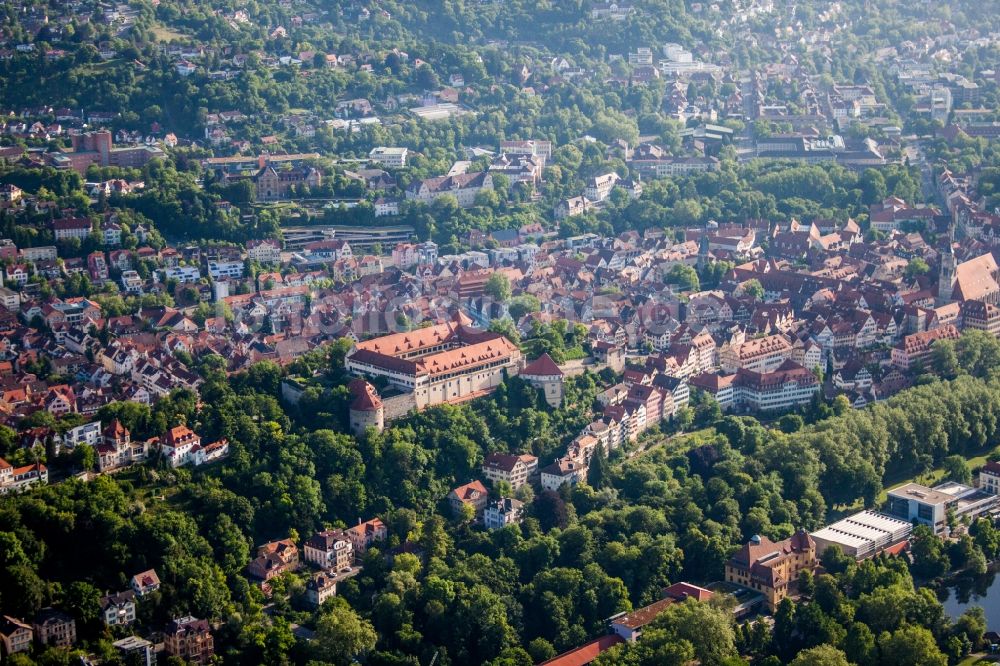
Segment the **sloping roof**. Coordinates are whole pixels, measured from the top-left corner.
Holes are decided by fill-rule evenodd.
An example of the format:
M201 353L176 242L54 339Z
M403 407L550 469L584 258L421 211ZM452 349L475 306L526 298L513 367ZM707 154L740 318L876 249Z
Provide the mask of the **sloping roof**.
M665 596L680 600L688 598L692 598L698 601L704 601L709 599L713 595L713 591L685 582L678 582L664 589Z
M599 654L624 641L621 637L615 634L600 637L582 646L573 649L544 662L538 666L584 666L594 661Z
M381 408L383 403L377 393L376 389L368 382L361 379L356 379L350 382L349 387L350 393L356 397L350 406L350 410L355 411L375 411Z
M357 343L356 349L360 351L369 351L392 356L411 353L446 342L455 336L459 327L472 321L463 315L458 321L450 321L413 331L397 333L383 336L370 340Z
M1000 476L1000 462L992 461L988 461L984 464L982 472L983 471L991 474Z
M613 624L625 627L629 629L638 629L648 624L668 607L677 601L673 598L668 597L626 614L612 621Z
M987 253L976 258L963 262L956 267L954 297L960 300L973 300L983 298L990 294L1000 291L1000 286L995 277L1000 270L991 252Z
M561 376L564 374L555 362L547 353L544 353L536 359L525 366L520 373L523 376Z
M795 381L804 385L815 385L820 382L811 371L789 359L783 362L775 371L767 373L761 373L747 370L742 368L738 369L734 379L736 384L760 390L768 387L779 386L788 382Z
M504 454L495 452L491 452L485 458L483 465L484 468L488 468L510 473L521 459L519 455Z
M489 493L481 481L477 480L458 487L453 490L451 495L463 502L474 500L479 496L485 496Z

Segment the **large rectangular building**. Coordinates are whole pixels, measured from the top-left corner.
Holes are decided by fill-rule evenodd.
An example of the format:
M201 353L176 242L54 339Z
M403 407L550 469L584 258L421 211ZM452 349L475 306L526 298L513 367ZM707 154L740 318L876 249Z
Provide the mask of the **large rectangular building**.
M862 511L827 526L811 535L816 544L817 556L821 555L826 548L833 545L839 546L844 553L859 560L874 556L886 549L907 539L912 530L912 522L873 511Z
M373 377L384 377L390 384L413 394L415 407L419 409L445 403L457 403L489 393L501 383L505 372L509 375L517 375L523 362L520 349L502 335L472 328L467 317L460 315L454 320L409 332L397 333L357 343L347 356L345 363L348 372Z
M407 200L414 200L429 204L440 196L451 195L455 197L459 206L465 208L473 206L479 191L493 191L492 176L487 172L476 172L432 178L416 181L407 188L405 195Z
M811 371L787 359L775 371L762 373L743 369L738 370L732 383L733 389L733 400L736 405L752 411L772 411L788 409L809 403L820 389L819 381Z

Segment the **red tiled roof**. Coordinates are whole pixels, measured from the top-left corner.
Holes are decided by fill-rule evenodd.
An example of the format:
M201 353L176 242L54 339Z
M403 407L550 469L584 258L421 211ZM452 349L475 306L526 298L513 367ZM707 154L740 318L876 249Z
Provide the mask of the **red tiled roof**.
M396 333L357 343L357 350L369 351L391 356L395 356L418 351L422 349L443 343L451 339L455 336L460 325L470 323L467 319L461 323L447 322L409 332Z
M613 624L625 627L629 629L640 629L648 624L669 606L677 602L675 598L668 597L633 611L613 620Z
M452 492L460 501L468 501L473 499L476 493L483 495L488 495L488 492L484 485L479 480L474 481L454 489Z
M584 645L557 656L539 665L540 666L584 666L594 661L599 654L624 641L621 637L616 634L602 636Z
M909 541L905 539L904 541L889 547L884 550L883 553L891 556L898 555L908 549L909 545Z
M354 411L376 411L382 407L382 402L375 389L372 385L365 381L360 379L355 379L349 385L349 390L355 397L354 401L350 404L350 409Z
M554 361L547 353L543 354L523 368L520 374L523 376L562 376L563 372Z
M698 601L704 601L710 598L713 594L711 590L684 582L678 582L664 589L665 596L676 599L692 598Z

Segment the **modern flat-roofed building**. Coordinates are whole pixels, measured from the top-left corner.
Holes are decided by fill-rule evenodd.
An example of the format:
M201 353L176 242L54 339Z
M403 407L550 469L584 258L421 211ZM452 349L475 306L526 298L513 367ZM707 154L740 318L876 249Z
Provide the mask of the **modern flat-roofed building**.
M138 636L131 636L114 642L113 645L122 657L125 663L135 664L138 666L155 666L156 660L153 643Z
M953 482L948 482L931 488L915 483L909 483L888 492L887 512L891 515L909 521L914 521L931 527L937 535L949 532L947 516L950 509L958 519L964 516L974 518L995 508L1000 501L1000 497L984 489L976 488Z
M402 168L406 166L406 160L408 153L408 149L404 147L376 147L371 150L369 154L369 159L382 165L388 168Z
M817 556L821 555L826 548L833 545L839 546L844 553L859 560L874 556L890 547L906 540L912 531L912 523L906 520L873 511L862 511L838 521L810 535L816 543Z
M467 317L460 315L451 321L413 331L393 334L357 343L346 357L346 369L353 374L385 378L390 384L413 394L416 409L445 403L454 404L492 392L501 382L505 373L515 375L519 372L522 360L521 350L502 335L471 328Z

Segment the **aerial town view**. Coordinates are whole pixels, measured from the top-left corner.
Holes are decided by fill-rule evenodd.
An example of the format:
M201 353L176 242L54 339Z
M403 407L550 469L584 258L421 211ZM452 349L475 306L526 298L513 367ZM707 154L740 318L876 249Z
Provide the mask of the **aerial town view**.
M0 665L535 666L968 666L1000 660L1000 0L5 0L0 3Z

